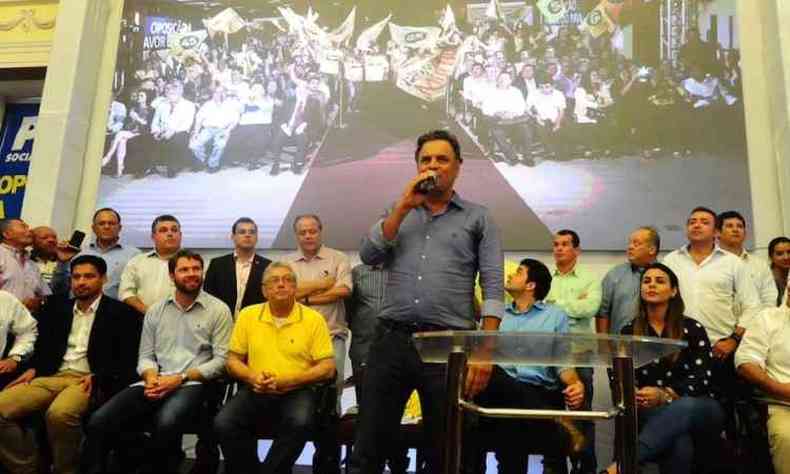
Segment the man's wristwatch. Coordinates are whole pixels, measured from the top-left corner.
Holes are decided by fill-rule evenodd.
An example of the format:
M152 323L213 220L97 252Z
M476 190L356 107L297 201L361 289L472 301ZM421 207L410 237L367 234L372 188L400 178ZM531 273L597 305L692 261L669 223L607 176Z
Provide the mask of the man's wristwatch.
M740 344L742 339L742 337L735 332L732 333L732 334L728 336L729 338L734 340L737 343L735 344Z

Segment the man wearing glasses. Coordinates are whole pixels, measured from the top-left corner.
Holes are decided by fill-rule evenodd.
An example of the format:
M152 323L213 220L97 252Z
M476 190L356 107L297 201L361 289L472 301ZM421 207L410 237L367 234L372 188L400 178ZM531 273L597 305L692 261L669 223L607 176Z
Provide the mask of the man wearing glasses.
M297 284L296 274L290 265L275 261L267 267L263 277L263 292L268 302L244 308L239 314L232 333L226 369L242 386L236 396L226 404L215 419L214 426L227 463L226 471L238 474L251 474L259 472L289 472L303 449L312 425L317 403L315 383L332 380L335 374L334 352L328 326L323 316L315 310L296 302ZM261 413L275 414L278 418L278 433L260 469L256 436L257 416Z

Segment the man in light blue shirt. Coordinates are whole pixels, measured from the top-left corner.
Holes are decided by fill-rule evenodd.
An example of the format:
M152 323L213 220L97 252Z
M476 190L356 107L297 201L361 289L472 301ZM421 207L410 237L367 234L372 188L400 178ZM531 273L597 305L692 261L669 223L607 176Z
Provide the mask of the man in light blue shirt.
M178 472L179 454L182 433L198 413L209 389L205 383L224 375L224 368L232 326L232 314L224 302L201 290L203 281L203 261L200 255L187 250L180 250L168 262L170 275L175 285L175 294L149 308L144 319L137 370L143 380L122 391L101 407L90 419L86 428L88 439L85 455L91 472L103 472L101 467L109 446L118 434L140 425L140 419L153 417L152 446L145 472Z
M106 283L103 290L105 294L115 299L119 299L118 292L122 273L128 261L142 252L137 248L120 242L120 234L122 227L120 214L112 208L101 208L94 213L92 227L95 237L95 241L90 243L86 249L82 250L79 254L93 255L103 258L107 265ZM68 293L70 281L68 261L79 253L60 244L59 249L59 255L66 255L71 254L67 260L59 264L55 271L52 284L53 292L58 293Z
M628 261L612 268L605 276L602 283L602 297L599 311L596 317L596 332L603 334L620 334L621 329L630 323L636 316L639 310L641 279L645 267L656 261L657 255L660 250L660 237L657 231L651 227L640 227L631 233L626 254Z
M552 421L485 420L478 429L473 429L466 435L470 445L463 454L470 457L462 461L466 474L479 473L484 456L482 451L488 437L494 436L500 472L526 472L530 450L545 452L543 473L567 473L566 461L560 450L569 443L580 444L577 432L570 427L576 438L560 428ZM495 367L489 384L474 400L483 407L545 409L581 408L585 395L584 388L574 368L500 364ZM551 286L552 276L545 265L535 259L523 259L515 272L507 277L505 289L513 298L513 304L507 308L499 328L500 332L534 332L564 334L569 332L568 318L562 308L543 302ZM544 356L560 350L564 343L547 339L545 344L530 343L528 347L518 346L522 350Z

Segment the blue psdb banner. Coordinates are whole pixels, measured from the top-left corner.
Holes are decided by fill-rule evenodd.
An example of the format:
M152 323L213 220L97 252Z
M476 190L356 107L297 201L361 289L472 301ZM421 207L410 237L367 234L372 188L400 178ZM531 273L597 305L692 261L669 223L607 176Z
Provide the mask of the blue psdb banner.
M8 104L0 133L0 195L2 202L0 209L0 218L18 218L21 214L22 206L33 145L39 109L39 104Z

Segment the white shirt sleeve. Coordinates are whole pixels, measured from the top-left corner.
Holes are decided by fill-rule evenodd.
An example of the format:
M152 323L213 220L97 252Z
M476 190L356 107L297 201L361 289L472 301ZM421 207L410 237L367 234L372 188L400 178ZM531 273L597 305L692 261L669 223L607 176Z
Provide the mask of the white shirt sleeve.
M135 257L128 262L123 271L121 276L118 293L120 301L124 301L129 298L138 296L137 258Z
M761 305L756 286L749 273L749 269L740 259L735 271L735 297L741 308L741 313L735 322L739 326L748 329L753 320L761 309Z
M11 320L10 331L15 337L15 341L9 352L9 356L18 356L23 359L33 353L35 342L38 334L37 323L25 306L16 298L9 298L7 309L11 312Z
M741 365L748 363L755 363L765 370L769 350L771 341L771 332L769 329L770 318L775 315L772 309L761 311L754 319L748 330L745 334L735 354L735 365L736 369Z

